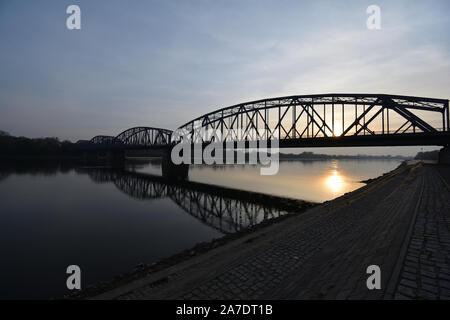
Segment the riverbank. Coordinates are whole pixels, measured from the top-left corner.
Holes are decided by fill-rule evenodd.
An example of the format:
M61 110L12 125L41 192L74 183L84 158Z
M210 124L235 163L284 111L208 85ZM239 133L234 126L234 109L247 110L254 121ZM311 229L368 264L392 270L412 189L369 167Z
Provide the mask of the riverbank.
M419 203L427 179L443 188L442 193L449 192L440 180L427 171L436 169L432 166L419 165L403 165L364 187L331 201L326 202L299 215L287 217L276 223L241 236L221 246L212 245L202 254L192 254L189 259L154 272L143 269L140 277L129 281L125 276L123 283L108 291L90 298L103 299L156 299L189 298L211 299L218 298L241 298L245 299L264 298L284 299L289 298L396 298L408 297L397 292L400 280L399 271L393 271L402 268L405 260L404 243L409 243L408 233ZM379 264L382 271L382 290L369 291L365 285L366 276L365 269L370 264ZM445 193L439 203L444 203L438 214L445 215ZM444 289L438 288L440 297L445 297Z

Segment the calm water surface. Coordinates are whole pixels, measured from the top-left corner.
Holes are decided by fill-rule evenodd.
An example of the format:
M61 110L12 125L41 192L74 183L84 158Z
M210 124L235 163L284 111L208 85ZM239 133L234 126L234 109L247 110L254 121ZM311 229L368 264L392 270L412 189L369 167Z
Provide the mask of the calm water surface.
M147 174L160 174L158 162L145 165L130 165L125 173L101 168L88 168L35 165L31 166L0 164L0 248L2 255L2 262L0 266L0 298L40 298L59 297L67 293L65 272L68 265L74 264L79 265L82 271L82 286L110 279L116 275L128 271L141 262L149 264L193 246L197 243L219 237L228 232L262 220L266 217L261 212L268 212L263 207L252 213L255 217L242 220L233 216L245 215L241 200L237 203L225 197L220 200L233 204L234 215L222 220L204 218L216 210L213 199L218 199L195 189L169 186L161 179L150 178ZM275 176L260 176L258 166L224 166L216 167L196 166L190 167L189 180L194 181L318 202L331 199L362 186L359 181L377 176L398 166L399 161L388 161L330 160L281 162L279 173Z
M260 166L254 165L226 165L213 167L200 165L189 167L189 177L190 181L196 181L239 189L316 202L321 202L332 199L363 186L362 180L376 177L397 167L402 162L399 160L313 160L309 161L281 161L278 174L270 176L260 176ZM151 173L159 173L159 165L152 164L141 168L137 168L136 171Z

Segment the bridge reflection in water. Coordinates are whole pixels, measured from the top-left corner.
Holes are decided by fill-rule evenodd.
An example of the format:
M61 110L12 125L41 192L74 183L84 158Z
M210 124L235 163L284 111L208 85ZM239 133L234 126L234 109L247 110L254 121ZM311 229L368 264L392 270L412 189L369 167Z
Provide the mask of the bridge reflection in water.
M167 179L163 177L118 169L100 168L79 168L76 172L88 174L95 183L113 183L121 192L135 199L148 200L168 198L192 216L225 234L232 233L254 226L266 220L276 218L291 213L300 212L313 205L312 203L294 199L284 198L234 189L225 188L213 185L187 181L176 181Z

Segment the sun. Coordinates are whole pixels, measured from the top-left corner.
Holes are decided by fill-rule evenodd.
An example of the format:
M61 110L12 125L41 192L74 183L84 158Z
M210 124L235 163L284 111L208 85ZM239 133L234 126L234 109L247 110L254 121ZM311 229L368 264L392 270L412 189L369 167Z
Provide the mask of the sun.
M340 124L335 124L334 129L334 134L332 134L331 130L327 128L326 128L325 132L326 131L327 136L336 136L334 137L340 136L343 132L342 125Z
M334 129L334 136L339 136L343 133L343 129L341 124L335 124Z

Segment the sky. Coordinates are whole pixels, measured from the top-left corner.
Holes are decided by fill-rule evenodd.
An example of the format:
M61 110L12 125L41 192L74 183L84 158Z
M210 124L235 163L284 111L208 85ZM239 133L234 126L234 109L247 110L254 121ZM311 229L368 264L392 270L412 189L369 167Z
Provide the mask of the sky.
M132 126L149 126L175 129L190 120L213 110L242 102L278 96L323 93L379 93L420 96L449 99L450 95L450 42L448 34L450 27L450 1L379 1L308 1L220 0L176 1L60 0L50 1L0 0L0 129L18 136L38 137L53 136L73 141L90 138L98 134L115 135ZM330 148L313 150L326 153L413 154L422 147L377 148ZM74 3L81 8L81 30L69 30L66 26L66 8ZM381 8L381 30L368 30L366 8L373 3Z

